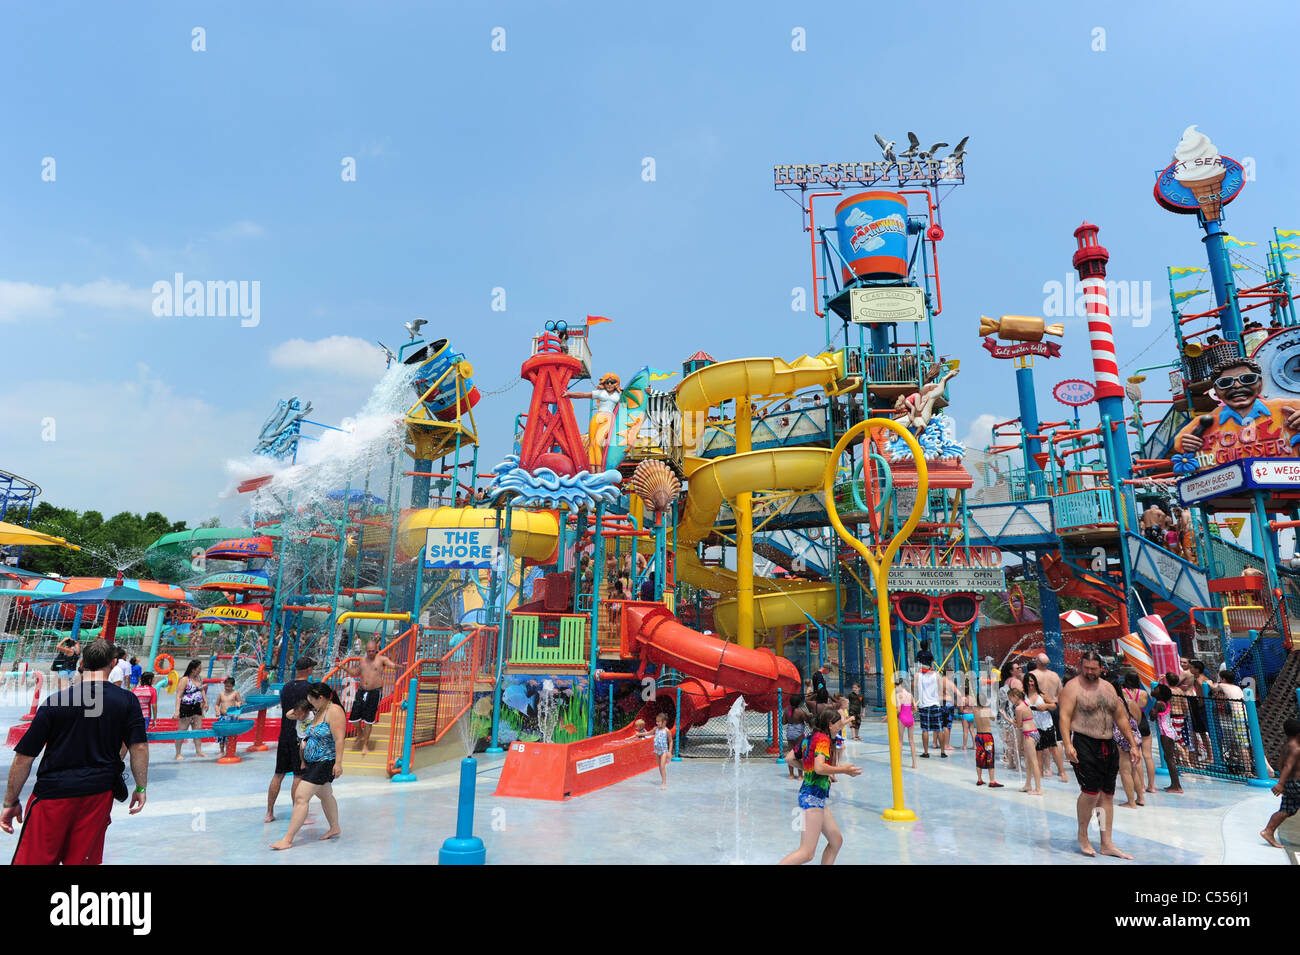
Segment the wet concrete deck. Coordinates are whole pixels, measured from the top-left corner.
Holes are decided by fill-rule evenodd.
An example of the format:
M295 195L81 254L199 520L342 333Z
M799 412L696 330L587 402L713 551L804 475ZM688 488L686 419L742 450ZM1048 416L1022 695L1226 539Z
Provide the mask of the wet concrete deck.
M380 778L344 777L336 785L343 837L323 844L315 839L325 826L318 803L294 850L274 853L266 845L282 836L289 811L288 784L281 793L275 823L264 823L266 787L274 767L274 751L247 755L239 765L217 765L214 759L174 761L171 745L152 747L148 806L134 818L118 805L107 839L106 864L306 864L332 861L366 864L424 864L436 862L439 845L454 832L458 783L457 761L421 770L418 782L398 784ZM796 847L797 785L771 757L748 758L741 767L739 806L733 765L712 759L670 763L668 790L660 791L657 771L564 803L493 797L502 756L479 756L475 833L486 842L488 863L541 864L591 864L772 863ZM865 768L863 776L834 784L832 808L846 838L840 863L1051 864L1125 865L1121 860L1083 858L1074 844L1075 784L1047 778L1042 798L1018 793L1019 778L1006 772L1002 791L974 786L973 753L960 751L949 759L918 760L919 769L904 768L905 803L920 817L915 823L886 823L879 816L891 802L884 726L874 720L863 726L863 742L849 742L850 758ZM1256 834L1279 803L1268 791L1188 775L1185 795L1150 794L1145 809L1117 809L1116 844L1146 864L1286 864L1285 852L1265 846ZM0 728L14 723L23 709L0 707ZM0 749L0 770L7 772L13 750ZM10 853L13 837L0 835L0 853Z

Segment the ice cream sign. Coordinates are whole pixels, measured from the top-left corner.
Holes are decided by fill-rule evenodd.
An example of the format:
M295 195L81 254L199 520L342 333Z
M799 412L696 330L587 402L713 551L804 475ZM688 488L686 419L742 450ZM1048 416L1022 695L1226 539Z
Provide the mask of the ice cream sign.
M498 551L498 532L496 528L474 529L439 528L427 530L424 556L424 568L429 569L492 569L496 563Z
M1193 125L1186 129L1175 150L1173 162L1160 173L1154 188L1154 196L1158 204L1169 211L1182 214L1200 213L1208 222L1222 218L1222 207L1236 197L1244 185L1245 175L1243 168L1236 160L1221 156L1211 140Z
M850 249L854 253L873 251L884 246L888 234L906 236L906 223L903 217L895 212L881 218L872 218L859 207L854 209L846 218L845 223L852 228L849 238Z

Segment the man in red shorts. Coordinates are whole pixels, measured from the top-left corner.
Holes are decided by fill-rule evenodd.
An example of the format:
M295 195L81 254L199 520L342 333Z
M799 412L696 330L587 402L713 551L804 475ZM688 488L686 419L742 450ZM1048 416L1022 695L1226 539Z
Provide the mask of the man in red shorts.
M144 718L137 698L129 691L106 681L116 658L111 644L97 639L83 652L83 676L72 686L47 698L40 706L26 732L16 746L0 815L0 830L13 835L15 821L22 825L13 861L14 865L99 865L102 861L104 843L114 797L127 798L120 755L123 745L129 747L132 773L136 784L129 811L132 815L144 808L148 765L148 747ZM35 760L44 751L25 814L19 798Z
M1065 684L1060 697L1060 718L1066 758L1073 766L1081 792L1077 802L1078 840L1080 851L1087 856L1097 855L1088 838L1088 828L1093 815L1097 812L1101 837L1100 850L1102 854L1129 860L1133 857L1116 848L1112 842L1113 800L1120 757L1120 748L1113 735L1116 728L1129 744L1128 758L1136 764L1141 757L1140 743L1134 737L1126 705L1111 684L1102 679L1101 658L1094 650L1082 654L1078 677Z

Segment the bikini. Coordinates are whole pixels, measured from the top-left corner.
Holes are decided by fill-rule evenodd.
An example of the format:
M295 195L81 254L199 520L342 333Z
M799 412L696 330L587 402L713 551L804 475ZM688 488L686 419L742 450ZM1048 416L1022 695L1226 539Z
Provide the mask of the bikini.
M1137 732L1142 737L1147 737L1151 735L1150 726L1145 710L1140 710L1141 717L1137 727ZM1125 698L1134 703L1138 703L1141 691L1139 690L1132 690L1133 696L1128 696L1130 690L1124 689Z

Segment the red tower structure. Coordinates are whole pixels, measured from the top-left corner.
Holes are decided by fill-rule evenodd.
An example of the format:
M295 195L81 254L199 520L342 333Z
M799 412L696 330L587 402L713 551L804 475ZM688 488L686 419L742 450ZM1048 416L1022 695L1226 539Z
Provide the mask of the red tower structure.
M521 368L521 377L533 384L533 391L523 435L520 440L520 468L530 471L545 467L562 476L571 476L588 469L588 459L571 401L567 396L570 380L583 369L580 360L564 351L559 338L548 332L540 335L538 352L525 361Z

